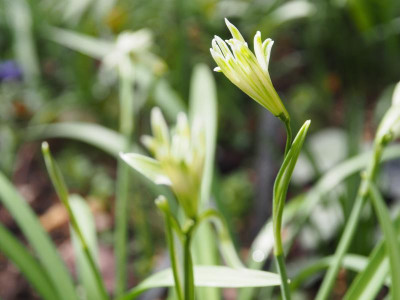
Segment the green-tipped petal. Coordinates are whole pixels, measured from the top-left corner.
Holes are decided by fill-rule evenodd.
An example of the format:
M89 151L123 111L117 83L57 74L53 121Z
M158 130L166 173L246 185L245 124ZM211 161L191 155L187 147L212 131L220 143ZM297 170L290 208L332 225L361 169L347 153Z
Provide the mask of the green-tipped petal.
M188 119L185 113L181 112L177 114L177 120L176 131L179 136L183 136L189 138L190 136L190 131Z
M151 112L151 124L153 135L158 143L168 146L169 144L169 132L168 127L160 109L158 107L154 107Z
M154 155L156 153L157 145L158 145L155 139L151 136L147 135L143 135L140 139L142 144Z
M227 18L225 18L225 22L229 30L232 35L233 38L244 43L246 43L243 37L239 31L233 24L229 22Z

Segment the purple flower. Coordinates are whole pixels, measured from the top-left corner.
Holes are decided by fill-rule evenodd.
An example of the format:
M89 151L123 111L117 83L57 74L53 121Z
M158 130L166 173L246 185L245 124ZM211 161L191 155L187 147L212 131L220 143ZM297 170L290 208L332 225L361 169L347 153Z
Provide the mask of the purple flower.
M15 61L9 60L0 63L0 82L7 81L18 81L22 79L22 71Z

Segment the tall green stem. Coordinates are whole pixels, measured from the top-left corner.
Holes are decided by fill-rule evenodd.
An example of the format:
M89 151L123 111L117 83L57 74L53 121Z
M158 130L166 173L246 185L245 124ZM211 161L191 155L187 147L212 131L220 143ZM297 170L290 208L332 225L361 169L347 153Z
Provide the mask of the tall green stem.
M174 279L176 292L178 300L184 300L183 295L183 293L181 281L179 274L179 270L178 261L176 254L174 237L172 229L173 229L173 226L171 218L167 212L163 211L164 212L166 231L168 248L170 257L172 270Z
M353 208L351 212L350 216L338 245L336 252L332 261L317 295L316 300L324 300L328 298L342 264L343 258L347 251L353 238L364 204L368 196L368 194L370 183L374 181L377 173L382 153L383 147L382 143L376 143L374 146L374 150L372 159L365 174L363 176Z
M184 299L187 300L194 300L194 284L193 263L191 254L191 250L192 230L190 229L186 232L185 236L184 245Z
M117 169L117 188L116 197L115 218L116 222L115 227L116 271L115 294L120 296L124 291L126 286L127 268L126 270L127 260L127 243L128 201L130 181L129 170L129 166L120 159L119 158ZM132 74L126 74L120 70L119 98L120 104L120 133L125 137L125 143L123 151L129 151L131 146L131 142L133 131L134 117L133 106L133 91L132 91L134 80ZM125 63L131 63L129 60Z
M283 300L290 300L291 298L288 278L285 265L283 248L281 234L281 217L273 213L273 218L276 221L272 223L276 224L274 231L274 236L275 240L274 251L275 256L278 270L281 278L281 284L280 286ZM284 122L287 136L284 159L289 152L292 142L292 133L290 123L290 119L280 119ZM278 201L274 198L281 196L275 193L275 186L274 187L273 202L275 206L279 202L281 206L285 201ZM278 209L274 208L273 211L278 211ZM278 177L275 181L276 184ZM286 193L283 194L286 195Z
M275 256L277 269L281 277L281 282L282 280L280 287L281 287L282 299L285 300L290 300L291 298L290 294L289 281L287 275L284 258L284 254L283 253Z

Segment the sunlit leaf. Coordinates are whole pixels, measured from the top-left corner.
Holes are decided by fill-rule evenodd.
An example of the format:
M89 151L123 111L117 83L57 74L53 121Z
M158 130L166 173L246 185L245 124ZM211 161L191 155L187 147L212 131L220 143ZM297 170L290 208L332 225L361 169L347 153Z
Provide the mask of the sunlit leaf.
M195 287L210 287L233 288L252 287L275 286L280 285L280 278L278 274L250 269L237 269L221 266L195 266L194 269ZM146 290L158 287L172 287L174 283L172 271L168 268L151 276L145 280L123 297L122 297L117 300L126 300L134 298Z

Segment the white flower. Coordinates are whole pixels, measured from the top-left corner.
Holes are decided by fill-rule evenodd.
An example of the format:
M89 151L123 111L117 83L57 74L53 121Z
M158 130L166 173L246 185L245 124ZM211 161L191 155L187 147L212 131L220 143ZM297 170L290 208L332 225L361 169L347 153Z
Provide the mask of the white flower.
M204 165L205 151L205 135L201 122L195 120L190 128L186 114L182 113L178 113L176 127L170 131L165 121L159 108L155 106L151 113L151 125L153 137L146 135L142 137L142 142L156 159L134 153L120 154L121 158L132 167L156 183L170 185L183 209L188 217L192 218L197 215L198 204Z
M376 139L379 143L384 142L382 143L389 142L400 137L400 81L396 86L392 98L392 104L384 116L381 122L377 131Z
M272 84L268 69L270 54L273 43L272 39L267 39L262 43L261 34L258 30L254 38L254 50L255 54L250 50L247 44L237 28L226 19L225 20L226 24L231 33L233 38L227 41L223 41L220 37L216 36L212 41L212 47L210 50L211 54L218 66L213 70L219 72L223 72L227 78L249 96L267 109L276 116L284 120L289 120L289 115Z

